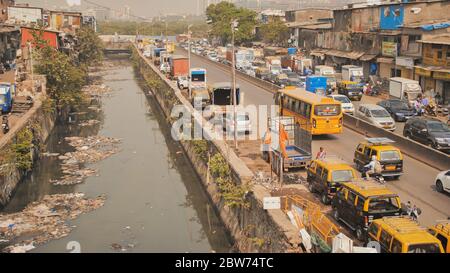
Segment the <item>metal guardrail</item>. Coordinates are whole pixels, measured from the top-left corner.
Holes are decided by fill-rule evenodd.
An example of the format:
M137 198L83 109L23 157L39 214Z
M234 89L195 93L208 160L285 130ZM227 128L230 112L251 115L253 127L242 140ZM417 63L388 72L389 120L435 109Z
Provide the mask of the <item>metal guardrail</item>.
M442 171L448 169L450 164L450 156L442 152L433 149L413 140L408 139L404 137L386 130L377 127L362 120L347 114L344 114L344 126L361 134L373 136L390 138L396 142L396 146L402 150L402 152L415 159L423 163ZM237 70L236 74L245 80L255 85L272 93L274 93L282 87L249 75ZM191 53L222 69L230 69L230 65L225 64L212 61L205 57L194 53Z

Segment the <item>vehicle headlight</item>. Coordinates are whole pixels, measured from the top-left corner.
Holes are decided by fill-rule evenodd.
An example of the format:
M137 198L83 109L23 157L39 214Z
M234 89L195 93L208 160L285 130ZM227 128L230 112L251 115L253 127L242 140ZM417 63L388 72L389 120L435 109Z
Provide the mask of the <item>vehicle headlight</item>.
M445 139L443 138L436 138L436 141L439 143L445 143Z
M397 116L404 116L404 113L396 113Z

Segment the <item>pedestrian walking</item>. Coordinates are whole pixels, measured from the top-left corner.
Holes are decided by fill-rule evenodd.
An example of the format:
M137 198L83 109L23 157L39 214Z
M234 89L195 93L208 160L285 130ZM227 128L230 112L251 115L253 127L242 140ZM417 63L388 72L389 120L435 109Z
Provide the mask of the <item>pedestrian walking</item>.
M322 147L320 147L320 149L316 156L316 160L322 160L326 158L326 152L324 148Z

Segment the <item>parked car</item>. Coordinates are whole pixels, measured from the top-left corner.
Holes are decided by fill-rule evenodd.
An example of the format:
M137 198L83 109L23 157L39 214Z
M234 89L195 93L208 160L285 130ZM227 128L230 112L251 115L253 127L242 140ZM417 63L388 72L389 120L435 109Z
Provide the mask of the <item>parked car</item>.
M177 79L177 84L178 88L182 90L189 87L189 83L188 78L187 76L179 76Z
M343 112L347 114L354 115L355 111L354 105L353 104L347 96L343 95L329 95L328 97L332 98L337 101L341 102Z
M356 113L357 117L370 123L378 127L391 131L395 131L396 127L395 122L387 110L380 106L373 104L361 104L358 109Z
M219 61L217 54L213 53L209 53L208 55L208 59L212 61L217 62Z
M386 109L390 114L395 121L404 122L405 122L410 118L415 116L416 114L414 109L406 102L402 100L396 99L390 99L388 100L384 100L377 103L377 105L378 105Z
M369 181L358 181L343 183L341 187L332 200L333 216L337 221L341 221L355 231L356 235L359 240L364 240L368 226L375 220L388 216L400 216L404 213L399 196L385 186L371 180Z
M444 123L437 119L420 117L416 117L408 120L405 125L403 133L404 136L430 146L435 149L448 152L450 151L450 130L447 124Z
M234 132L235 128L236 127L238 133L241 133L250 134L252 129L251 121L248 113L239 112L238 111L236 121L237 119L237 125L238 126L234 126L234 113L228 113L224 114L223 119L223 130L227 132Z
M444 171L438 174L435 180L436 190L441 193L446 192L450 193L450 170L446 170L448 171Z

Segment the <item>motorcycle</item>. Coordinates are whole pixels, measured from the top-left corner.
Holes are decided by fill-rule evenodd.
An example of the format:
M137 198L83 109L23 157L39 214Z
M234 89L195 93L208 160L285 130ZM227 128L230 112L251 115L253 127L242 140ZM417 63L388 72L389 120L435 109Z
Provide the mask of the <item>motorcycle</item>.
M385 184L386 182L382 174L376 173L372 174L369 176L374 179L377 182L381 184ZM367 179L366 172L370 169L365 167L362 171L361 174L362 174L362 178Z
M3 134L7 134L8 133L10 129L9 127L8 118L7 116L3 116L2 119L2 124Z

